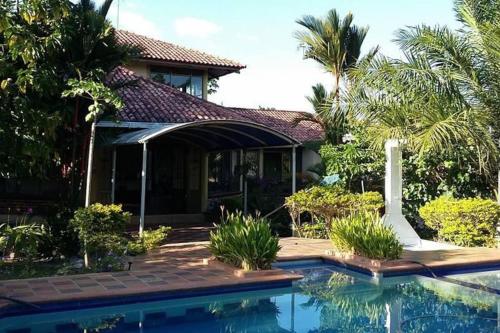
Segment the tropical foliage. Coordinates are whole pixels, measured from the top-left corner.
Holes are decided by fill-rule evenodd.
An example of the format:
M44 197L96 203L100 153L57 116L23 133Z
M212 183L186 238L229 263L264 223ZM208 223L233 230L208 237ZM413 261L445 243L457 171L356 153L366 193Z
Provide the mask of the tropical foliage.
M373 259L397 259L401 257L403 248L396 235L392 229L383 224L379 214L367 212L362 212L345 217L335 219L332 223L330 229L330 238L334 246L337 250L362 256Z
M313 87L313 96L308 98L315 110L315 114L298 120L310 120L319 123L324 129L328 140L333 143L341 143L343 135L348 131L346 109L341 107L340 95L342 83L346 84L347 71L355 65L360 57L361 47L368 31L368 27L359 27L353 24L353 16L350 12L342 19L335 9L331 9L323 19L307 15L296 21L304 30L296 32L296 37L299 42L299 47L303 49L305 59L312 59L319 63L325 71L332 74L334 81L334 89L329 94L321 83ZM377 52L376 48L369 52L369 58Z
M350 90L348 100L357 117L364 119L367 132L375 143L382 144L386 139L397 138L407 141L409 148L421 155L453 151L457 146L470 147L476 162L486 172L497 167L496 161L498 156L497 140L499 136L500 70L500 13L497 1L473 0L458 0L455 6L456 15L462 26L458 31L442 26L431 27L422 25L399 30L396 39L404 54L403 60L379 56L363 61L348 74L354 84Z
M135 50L118 44L112 27L105 17L113 0L105 0L99 9L89 0L73 3L68 0L48 0L10 1L0 2L0 111L0 175L11 177L52 177L66 184L68 191L61 196L76 204L82 187L81 180L85 172L83 159L86 155L91 127L85 120L91 120L105 111L111 112L121 107L121 103L111 88L104 84L105 75L113 68L135 54Z
M428 227L436 231L439 239L450 242L460 246L483 246L496 247L497 228L500 224L500 205L491 200L477 198L459 199L455 199L449 196L442 196L420 208L420 214Z
M0 225L0 252L4 255L10 255L18 259L23 260L31 261L37 257L38 253L39 247L47 233L47 232L43 224L37 223L32 223L27 220L27 218L23 218L13 226L6 223Z
M253 270L270 269L272 264L276 259L277 254L280 248L278 237L273 234L267 220L259 216L255 217L248 215L246 216L239 212L232 213L228 212L223 212L221 223L217 225L215 230L211 232L209 248L212 253L217 259L245 270Z
M359 126L355 127L351 126L351 140L341 145L324 144L319 151L323 162L325 166L325 171L326 175L338 175L340 179L340 184L350 191L357 192L361 192L365 190L374 191L382 191L383 181L385 170L385 157L382 150L374 147L370 146L369 142Z

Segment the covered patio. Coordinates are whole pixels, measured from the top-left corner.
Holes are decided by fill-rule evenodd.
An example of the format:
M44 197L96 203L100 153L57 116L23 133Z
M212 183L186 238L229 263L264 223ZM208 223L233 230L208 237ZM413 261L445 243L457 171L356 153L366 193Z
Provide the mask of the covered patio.
M283 163L289 165L290 183L290 193L294 193L297 186L297 147L301 144L296 139L265 126L250 121L234 120L203 120L183 123L172 123L140 124L141 128L136 124L130 129L131 124L104 122L98 123L98 131L112 132L111 138L99 151L100 156L111 155L110 172L107 172L105 163L94 167L94 177L102 181L95 181L97 188L93 192L103 192L103 178L108 178L109 190L109 202L129 204L131 211L137 215L139 220L139 232L143 232L146 221L156 224L174 219L180 215L191 216L191 221L196 221L207 210L209 202L209 186L214 186L213 193L217 190L217 185L221 185L225 192L216 192L222 195L234 195L242 197L245 212L248 200L246 175L253 172L250 165L251 155L262 157L265 153L282 152L287 153L290 158ZM257 173L262 176L265 171L271 173L271 167L263 168L264 159L259 157ZM226 158L217 165L213 160L218 158ZM217 169L224 163L224 172ZM136 178L140 171L140 180ZM281 170L278 174L282 178Z

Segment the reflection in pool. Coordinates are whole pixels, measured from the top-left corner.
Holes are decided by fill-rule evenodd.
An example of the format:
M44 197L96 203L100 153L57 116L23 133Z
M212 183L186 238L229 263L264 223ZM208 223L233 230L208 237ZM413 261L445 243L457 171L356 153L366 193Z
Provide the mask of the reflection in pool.
M377 280L332 266L322 265L303 266L294 270L305 275L304 279L295 283L293 287L154 302L148 302L117 306L7 318L0 320L0 332L186 332L353 332L495 332L498 326L500 297L497 295L426 277L414 276Z

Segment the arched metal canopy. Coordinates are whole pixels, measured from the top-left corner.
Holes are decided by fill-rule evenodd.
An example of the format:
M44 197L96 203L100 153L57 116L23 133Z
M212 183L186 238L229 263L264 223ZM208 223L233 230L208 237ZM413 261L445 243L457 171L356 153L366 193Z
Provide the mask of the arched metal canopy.
M202 121L186 123L168 124L161 124L150 128L142 129L131 132L124 133L111 141L111 145L120 145L141 144L146 143L152 140L159 140L170 137L174 139L178 138L206 148L208 150L231 149L278 146L287 146L300 144L301 143L285 134L279 132L263 125L245 121L223 120L210 120L208 121Z

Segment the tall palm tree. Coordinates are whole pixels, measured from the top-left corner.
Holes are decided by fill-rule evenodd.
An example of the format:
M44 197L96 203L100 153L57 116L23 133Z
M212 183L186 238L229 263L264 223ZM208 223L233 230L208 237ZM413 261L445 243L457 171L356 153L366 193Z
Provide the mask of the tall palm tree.
M357 110L358 116L366 121L367 130L376 143L381 143L390 138L406 139L410 147L422 154L433 153L451 150L457 145L475 146L477 163L488 172L498 159L497 143L500 135L500 2L496 0L458 0L455 4L455 12L462 26L458 31L441 26L431 27L422 25L398 31L396 41L404 52L404 59L400 60L379 56L362 62L349 73L355 84L350 91L348 99L352 110Z
M336 133L332 143L340 143L346 127L346 113L341 108L340 98L342 81L346 76L347 71L355 65L360 57L361 47L368 31L368 27L359 27L352 24L353 16L350 12L342 20L336 10L332 9L327 14L325 18L318 18L307 14L296 22L306 30L296 32L296 37L299 41L299 46L304 50L304 59L312 59L318 62L326 72L331 73L334 79L334 86L333 91L321 105L313 105L317 115L312 115L306 119L335 128L330 132ZM373 49L369 54L375 54L378 49ZM330 120L324 121L329 116ZM314 86L313 93L316 94Z
M334 98L333 92L329 92L323 84L319 83L312 87L312 96L306 96L306 98L313 107L314 113L312 114L305 114L295 119L293 124L297 125L303 121L311 121L320 125L325 134L325 139L329 142L334 142L338 141L338 137L342 135L344 131L344 119L337 119L341 112L332 113L332 109Z
M368 31L368 27L359 27L352 24L353 18L352 13L348 13L342 20L336 10L332 9L328 13L325 18L318 18L307 14L296 22L307 30L296 32L296 37L299 41L299 45L304 51L304 58L316 60L325 70L333 75L335 95L338 99L341 80L349 68L356 64L361 52L361 47Z

